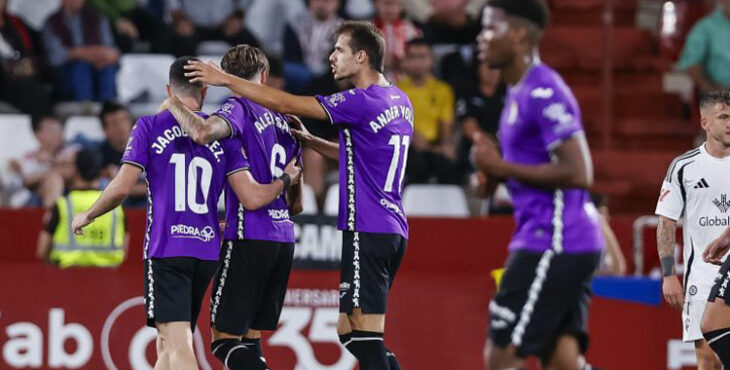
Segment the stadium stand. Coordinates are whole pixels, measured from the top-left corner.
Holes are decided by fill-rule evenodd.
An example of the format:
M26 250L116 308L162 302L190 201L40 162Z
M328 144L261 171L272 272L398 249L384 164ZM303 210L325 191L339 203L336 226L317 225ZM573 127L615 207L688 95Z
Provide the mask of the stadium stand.
M79 140L79 139L92 142L100 142L104 140L105 136L101 122L98 117L92 116L72 116L66 120L64 128L64 139L68 142Z
M403 198L403 205L405 213L412 216L431 217L469 217L469 211L466 197L462 188L456 185L435 185L413 184L408 186L404 189Z

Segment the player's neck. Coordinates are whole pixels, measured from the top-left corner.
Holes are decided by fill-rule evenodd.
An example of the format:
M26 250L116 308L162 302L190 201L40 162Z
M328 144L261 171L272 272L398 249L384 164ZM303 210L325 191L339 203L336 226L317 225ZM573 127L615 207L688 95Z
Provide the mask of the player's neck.
M539 59L537 55L537 51L533 50L528 54L516 57L512 63L502 70L503 79L507 84L512 85L519 83L527 72Z
M366 89L372 85L388 86L390 84L384 76L380 73L371 69L369 69L357 74L353 77L351 81L355 88L362 89Z
M193 111L200 111L201 109L201 104L195 98L187 96L178 96L178 98L183 105L189 109Z
M709 137L705 144L705 149L709 155L716 158L721 158L719 159L730 157L730 147L726 146L721 143L714 140Z

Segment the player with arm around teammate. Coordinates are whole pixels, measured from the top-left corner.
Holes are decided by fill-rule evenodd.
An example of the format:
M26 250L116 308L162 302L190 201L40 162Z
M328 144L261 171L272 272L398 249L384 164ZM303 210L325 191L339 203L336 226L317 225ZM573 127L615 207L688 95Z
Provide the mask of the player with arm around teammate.
M214 280L211 307L211 325L213 332L212 352L230 369L249 369L266 368L261 349L261 330L276 330L283 305L294 255L294 225L290 217L301 211L301 189L296 187L261 209L250 209L233 197L226 196L226 227L221 255L222 266ZM172 113L187 127L193 138L202 143L227 135L240 140L251 164L251 172L255 180L265 183L277 177L288 160L301 160L301 147L289 128L288 118L242 97L230 97L213 115L204 120L174 99L169 102ZM220 63L225 71L257 84L266 84L270 63L261 49L247 45L238 45L228 50ZM257 353L257 358L253 360L240 351L243 346Z
M248 161L239 140L215 141L206 146L195 144L187 135L168 110L155 115L139 118L128 141L119 172L91 208L75 217L72 226L75 233L79 233L96 218L116 207L126 198L142 171L146 173L148 188L147 222L144 245L144 261L145 305L148 325L158 329L156 369L196 369L197 365L192 345L192 335L205 291L218 266L220 243L216 204L227 178L230 187L243 203L255 208L265 205L279 196L289 183L298 181L300 169L291 162L284 175L270 184L262 185L255 182L250 174ZM197 111L202 106L206 89L202 83L189 83L182 67L193 58L184 57L176 60L170 68L168 95L175 96L189 108Z
M401 193L408 153L413 131L413 108L407 96L383 77L384 38L380 32L369 22L343 22L335 33L336 42L330 61L335 79L349 82L355 88L327 96L297 96L244 80L223 72L210 63L191 62L189 67L192 80L226 87L249 100L278 112L329 121L339 129L338 153L340 178L339 229L343 230L343 244L340 289L340 314L338 332L345 347L357 357L363 369L400 369L398 363L384 345L383 338L388 294L405 251L408 234L408 227L401 203Z

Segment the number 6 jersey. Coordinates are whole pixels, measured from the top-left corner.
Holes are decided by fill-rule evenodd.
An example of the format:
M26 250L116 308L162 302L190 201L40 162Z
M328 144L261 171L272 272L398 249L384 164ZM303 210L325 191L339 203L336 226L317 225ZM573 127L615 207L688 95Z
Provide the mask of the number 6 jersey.
M243 148L250 163L252 176L259 184L269 184L276 178L282 175L287 164L295 157L301 161L301 148L298 142L291 134L287 118L283 114L276 113L242 97L231 97L214 114L229 122L232 132L232 136L240 138ZM226 227L224 235L225 240L237 240L248 239L290 243L295 242L293 222L291 220L288 206L284 192L272 202L254 211L245 209L231 189L226 187Z
M413 132L413 109L408 96L395 86L380 86L374 84L365 89L354 89L326 96L316 96L320 103L327 113L331 123L339 127L339 185L340 194L338 227L342 230L364 232L397 234L408 238L408 226L401 202L401 194L405 173L408 152Z
M179 257L192 257L204 260L218 260L220 245L217 216L217 202L228 175L248 168L248 163L243 152L241 141L233 139L215 141L206 146L196 144L182 129L168 110L156 115L141 117L134 126L121 162L136 166L146 172L148 195L147 224L145 238L144 258Z

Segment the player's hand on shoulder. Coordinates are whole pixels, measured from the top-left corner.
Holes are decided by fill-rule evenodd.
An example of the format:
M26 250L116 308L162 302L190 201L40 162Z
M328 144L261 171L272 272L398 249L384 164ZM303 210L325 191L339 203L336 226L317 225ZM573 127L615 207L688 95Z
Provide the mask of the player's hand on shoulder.
M201 82L216 86L224 86L228 81L229 75L225 72L212 61L202 62L203 61L190 60L184 68L189 72L184 75L190 79L190 83Z
M667 303L672 307L681 310L683 306L684 300L684 295L681 283L676 275L671 275L663 278L662 289L663 295Z
M703 253L703 259L705 262L717 265L722 265L723 261L722 259L727 252L730 248L730 236L727 235L727 232L724 232L721 236L711 242L707 247Z
M303 145L305 145L312 140L312 135L304 125L302 121L296 116L287 114L287 117L289 120L290 129L293 136Z
M301 166L297 163L297 159L295 158L289 162L284 171L291 179L291 185L296 185L300 180L302 172Z
M93 220L88 217L88 212L84 212L77 214L74 218L72 222L72 230L74 234L79 235L83 235L83 228L91 223Z

